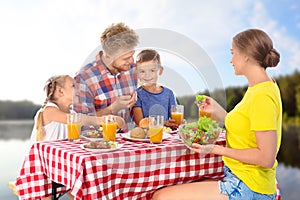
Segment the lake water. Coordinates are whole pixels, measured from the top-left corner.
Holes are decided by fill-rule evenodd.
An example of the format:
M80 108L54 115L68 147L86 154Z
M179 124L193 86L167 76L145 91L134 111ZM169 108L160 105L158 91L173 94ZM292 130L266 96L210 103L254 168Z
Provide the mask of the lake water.
M8 181L14 180L18 176L19 170L24 158L25 154L29 149L28 144L33 122L29 120L24 121L0 121L0 157L1 161L0 170L0 200L18 200L17 196L13 195L11 189L7 185ZM289 200L299 200L300 178L300 126L284 126L283 133L283 139L281 149L278 156L279 164L277 171L277 177L280 187L281 195L282 199ZM61 199L67 199L66 197Z

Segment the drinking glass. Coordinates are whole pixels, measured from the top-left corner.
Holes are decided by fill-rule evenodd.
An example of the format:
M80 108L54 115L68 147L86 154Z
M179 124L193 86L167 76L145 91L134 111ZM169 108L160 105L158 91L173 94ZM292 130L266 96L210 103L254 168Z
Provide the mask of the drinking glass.
M81 125L81 113L68 113L67 116L67 120L68 136L68 140L71 141L78 140L80 137L82 123Z
M103 132L103 137L105 141L116 141L116 137L117 127L116 116L110 115L105 115L107 116L103 116L104 120L104 123L102 124Z
M162 142L163 134L164 120L164 116L160 115L155 115L157 116L149 116L149 136L151 144L157 143L161 143Z
M176 124L180 125L183 121L184 117L184 105L172 105L171 110L171 118L175 120Z
M198 106L199 111L198 109L199 118L205 116L211 118L212 115L209 113L205 112L199 107Z
M121 127L123 128L119 131L124 132L128 132L130 129L130 125L133 121L132 122L132 117L130 115L130 110L128 109L123 109L118 112L118 116L122 117L124 119L125 123L124 127Z

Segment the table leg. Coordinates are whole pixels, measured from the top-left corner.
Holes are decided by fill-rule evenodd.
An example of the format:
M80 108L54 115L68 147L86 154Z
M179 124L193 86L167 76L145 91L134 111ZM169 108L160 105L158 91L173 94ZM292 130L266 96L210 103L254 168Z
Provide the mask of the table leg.
M52 200L58 200L58 199L69 191L71 190L69 188L66 192L59 194L57 194L57 188L61 187L65 186L64 185L57 183L53 181L52 182Z

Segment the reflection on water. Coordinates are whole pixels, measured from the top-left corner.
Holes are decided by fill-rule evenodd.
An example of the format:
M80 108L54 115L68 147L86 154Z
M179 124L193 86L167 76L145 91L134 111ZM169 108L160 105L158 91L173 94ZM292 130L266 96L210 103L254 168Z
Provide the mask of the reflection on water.
M278 155L278 161L283 163L288 166L296 167L300 169L300 126L298 125L284 125L283 127L281 148Z
M299 200L300 177L300 172L299 168L295 168L288 166L282 165L284 164L279 164L277 168L277 179L279 183L280 190L282 199L285 200Z
M30 121L0 121L0 157L1 161L0 170L0 199L18 199L7 186L8 181L14 180L17 176L26 152L28 151L29 139L34 121L28 120ZM294 200L298 200L299 196L298 191L300 187L300 126L290 125L284 127L283 132L282 145L278 157L279 165L277 171L277 177L283 199Z
M0 170L1 174L0 185L1 190L0 195L0 199L17 199L15 195L13 195L11 191L7 186L8 181L13 181L17 176L19 172L20 167L22 163L22 160L25 154L26 149L28 149L27 141L18 140L12 139L14 140L0 140L0 157L1 161Z
M18 139L25 140L29 138L33 127L33 120L9 120L1 121L0 119L0 139Z

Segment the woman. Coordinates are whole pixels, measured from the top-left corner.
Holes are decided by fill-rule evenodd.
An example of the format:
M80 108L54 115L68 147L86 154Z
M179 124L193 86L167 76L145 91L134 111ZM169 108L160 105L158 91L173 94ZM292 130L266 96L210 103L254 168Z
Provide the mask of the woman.
M261 30L255 29L249 29L236 35L233 39L231 51L232 55L231 61L236 75L242 75L246 77L248 81L248 88L242 100L233 110L228 113L214 100L208 96L199 106L205 112L211 113L220 123L225 121L226 131L226 147L215 145L202 146L204 145L193 144L191 149L196 152L203 153L211 153L223 156L225 177L219 181L211 181L197 182L181 185L172 186L161 189L154 193L153 199L195 199L199 200L234 199L244 200L253 199L276 199L276 168L277 164L276 157L280 146L281 138L282 107L279 88L273 79L268 76L266 72L266 67L276 67L280 60L280 55L273 47L272 41L266 33Z

